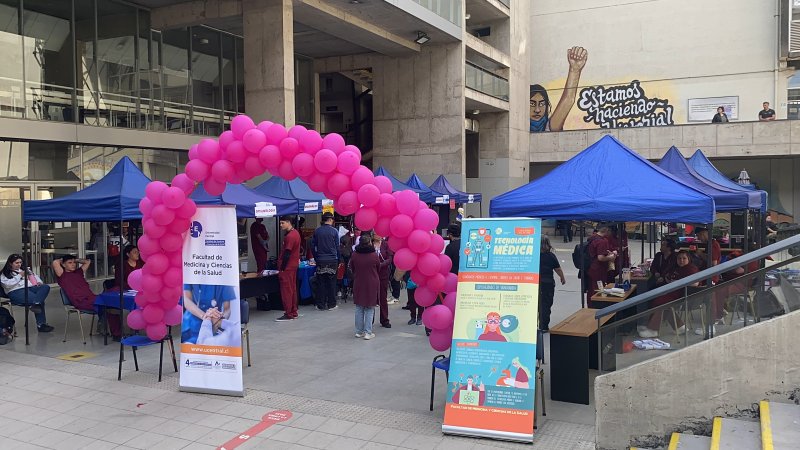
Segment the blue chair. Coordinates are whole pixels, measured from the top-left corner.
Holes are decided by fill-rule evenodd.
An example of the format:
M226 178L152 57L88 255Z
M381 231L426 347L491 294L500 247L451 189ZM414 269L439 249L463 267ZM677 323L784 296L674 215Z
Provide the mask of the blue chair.
M97 314L95 310L79 310L74 306L63 288L60 290L60 294L65 310L66 316L63 342L66 342L68 326L70 317L73 313L78 316L79 326L84 346L86 342L84 331L82 324L82 315L89 315L92 317L90 327L89 335L91 338L94 325L94 321Z
M248 368L251 366L250 341L249 339L250 331L248 328L249 318L249 304L246 299L240 299L240 313L241 331L242 337L246 340Z
M450 358L443 355L438 355L433 358L432 365L432 376L431 380L430 401L430 411L433 411L434 392L434 388L436 373L437 369L445 371L446 377L446 383L448 383L449 375L449 368Z
M118 380L121 380L122 367L122 363L124 359L124 347L127 346L131 347L136 371L139 371L137 353L138 348L156 344L160 344L159 370L158 381L161 382L162 378L163 352L164 341L168 342L170 349L175 372L178 371L173 342L171 334L171 327L169 327L167 335L163 338L159 340L152 340L146 336L142 335L135 335L127 337L121 339L120 344L120 350L118 370Z

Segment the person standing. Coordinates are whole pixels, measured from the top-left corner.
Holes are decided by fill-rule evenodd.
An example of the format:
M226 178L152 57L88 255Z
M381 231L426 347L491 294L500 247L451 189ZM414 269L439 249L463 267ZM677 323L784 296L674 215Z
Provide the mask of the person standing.
M758 112L759 121L775 121L775 111L769 107L769 102L763 102L763 109Z
M452 266L450 272L457 275L459 271L460 255L461 222L457 223L451 223L448 227L448 238L449 242L444 251L444 254L450 258L452 262Z
M552 247L548 236L542 236L541 244L540 267L539 271L540 275L539 290L540 290L539 301L539 329L545 332L549 331L549 327L551 312L554 300L555 285L554 272L559 275L562 286L566 283L564 273L560 266L558 259L552 251Z
M266 269L269 255L269 235L261 217L256 219L251 225L249 230L253 255L256 262L257 270L259 274Z
M721 106L717 108L717 112L714 116L712 120L712 123L725 123L729 122L729 120L724 108L724 107Z
M364 237L356 247L349 262L349 267L353 274L354 283L353 288L353 298L355 306L355 337L369 340L375 337L372 327L374 319L374 310L379 302L380 279L379 271L382 264L371 239L365 232ZM384 288L384 299L386 294L386 289Z
M297 319L298 315L297 271L299 266L301 238L299 232L294 228L294 216L282 216L279 222L279 226L285 233L279 257L279 271L278 276L280 287L282 301L284 308L284 314L275 320L281 322L293 320Z
M609 268L609 263L615 261L617 257L617 252L611 250L608 238L610 231L608 227L602 227L598 230L597 237L589 238L588 245L588 251L591 262L587 271L586 277L587 305L591 308L595 307L594 302L590 300L592 294L598 287L598 281L605 285L608 276Z
M41 279L28 269L27 271L22 269L22 257L18 254L12 254L9 257L0 275L0 282L11 303L16 306L25 306L26 302L25 297L26 284L25 277L27 276L29 281L27 285L28 297L27 302L34 314L37 325L38 332L51 332L54 328L46 323L45 300L49 293L50 289L49 285L42 283Z
M393 260L393 252L389 249L388 245L381 236L372 233L372 241L374 252L379 256L380 265L378 274L380 283L378 295L378 299L380 308L380 315L379 317L381 326L385 328L392 328L388 316L388 298L389 280L390 276L389 272L389 268ZM362 241L364 241L364 236L362 235Z
M334 217L332 213L324 213L322 216L322 225L315 230L312 239L312 251L315 256L316 268L316 276L319 282L318 297L316 300L318 310L323 311L332 310L337 308L336 291L336 279L338 264L340 259L338 231L333 227Z
M128 282L128 276L134 271L143 268L144 264L140 257L140 253L138 247L132 244L127 244L123 250L124 260L122 267L115 267L115 274L114 283L116 287L122 286L122 290L126 291L130 289Z

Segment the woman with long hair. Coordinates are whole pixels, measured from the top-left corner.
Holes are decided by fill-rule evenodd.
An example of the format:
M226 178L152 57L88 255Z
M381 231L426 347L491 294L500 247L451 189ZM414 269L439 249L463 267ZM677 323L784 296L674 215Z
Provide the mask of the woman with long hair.
M380 285L379 270L381 266L381 260L373 245L372 234L364 232L349 261L349 266L353 275L353 299L355 306L355 337L367 340L374 338L373 327L375 308L378 304Z
M496 341L503 342L507 342L507 339L502 334L500 327L500 315L496 312L491 312L487 314L486 323L483 333L478 338L478 340Z
M145 265L141 259L139 250L137 246L132 244L127 244L123 250L124 260L121 269L118 264L115 268L115 286L119 286L122 285L122 290L129 290L128 278L131 272L142 268Z
M674 281L690 276L698 272L700 270L691 263L691 257L687 251L681 251L677 253L676 265L671 272L665 275L665 278L668 283ZM639 325L637 329L639 336L643 338L653 338L658 337L660 326L662 321L663 309L652 314L647 326ZM680 298L683 291L679 289L661 296L651 302L650 307L653 308L669 303ZM685 332L684 325L680 319L677 319L678 323L671 324L676 330L678 334ZM695 283L691 286L696 286L700 283Z
M39 277L29 270L22 270L22 257L18 254L13 254L9 256L0 276L0 283L13 305L20 306L25 306L25 278L28 277L28 285L27 289L28 295L28 305L31 305L31 309L34 313L38 331L41 332L50 332L54 328L46 323L45 302L50 290L49 285L43 283Z

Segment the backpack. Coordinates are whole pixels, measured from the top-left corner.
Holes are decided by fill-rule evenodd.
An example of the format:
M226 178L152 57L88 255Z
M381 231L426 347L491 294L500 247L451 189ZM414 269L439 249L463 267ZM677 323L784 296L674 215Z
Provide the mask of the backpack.
M0 307L0 345L4 345L13 340L14 332L14 328L15 320L8 310L5 308Z
M582 270L584 268L588 268L591 263L591 258L589 252L589 245L595 238L590 237L587 241L582 244L577 244L574 249L572 256L573 263L576 269Z

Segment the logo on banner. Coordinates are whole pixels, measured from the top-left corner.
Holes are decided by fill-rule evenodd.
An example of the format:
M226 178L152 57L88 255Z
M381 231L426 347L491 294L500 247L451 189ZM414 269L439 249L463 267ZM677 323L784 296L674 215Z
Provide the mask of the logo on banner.
M202 232L203 228L200 222L196 221L193 221L190 229L190 233L193 238L198 238Z
M319 203L315 202L307 202L305 203L304 204L304 212L317 211L319 208Z
M277 207L269 202L256 202L255 205L255 217L273 217L277 215Z

